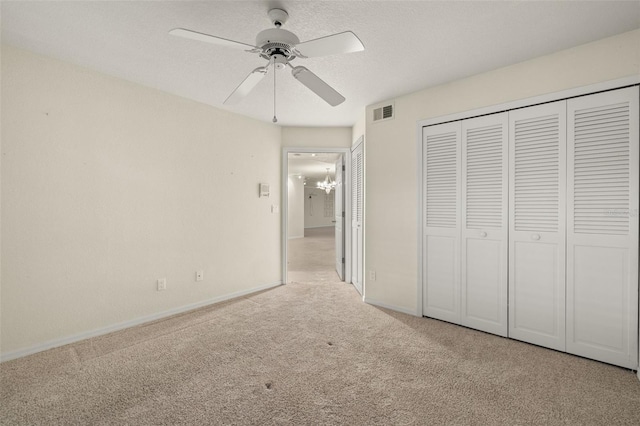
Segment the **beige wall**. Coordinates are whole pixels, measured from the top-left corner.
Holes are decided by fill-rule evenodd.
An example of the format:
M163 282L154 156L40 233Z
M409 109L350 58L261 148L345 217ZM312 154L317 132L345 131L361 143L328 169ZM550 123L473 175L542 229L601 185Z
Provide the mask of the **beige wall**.
M328 128L318 127L282 127L282 147L312 147L335 148L347 148L351 146L352 127L332 127Z
M305 190L304 181L294 176L289 176L287 185L288 189L288 195L287 199L288 205L288 214L287 218L288 224L288 238L304 238L305 218Z
M363 109L362 113L352 128L352 145L355 145L358 140L361 136L365 136L366 128L366 109Z
M335 190L331 191L330 194L326 194L325 190L313 187L304 187L304 228L332 227L335 226L335 217L334 204ZM330 214L325 216L325 207L330 207ZM331 201L326 201L328 196Z
M640 29L606 39L443 85L427 89L395 99L395 119L376 123L371 122L372 106L367 107L366 141L366 208L365 251L367 271L376 270L376 281L366 280L369 274L365 272L366 299L409 312L417 312L417 194L416 123L420 120L446 115L629 76L640 75Z
M3 45L2 50L2 164L1 168L2 228L1 350L3 354L24 350L145 317L274 284L281 281L280 213L271 213L271 205L280 206L281 127L260 122ZM271 198L258 198L258 183L271 184ZM156 292L156 279L167 277L168 290ZM195 282L195 270L204 270L204 282Z

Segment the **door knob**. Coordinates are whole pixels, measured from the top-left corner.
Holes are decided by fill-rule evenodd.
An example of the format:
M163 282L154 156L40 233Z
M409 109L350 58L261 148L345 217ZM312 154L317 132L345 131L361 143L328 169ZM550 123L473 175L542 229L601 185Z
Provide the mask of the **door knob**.
M479 235L483 238L487 236L487 233L485 231L481 231Z
M540 235L538 234L532 234L531 237L532 240L540 240Z

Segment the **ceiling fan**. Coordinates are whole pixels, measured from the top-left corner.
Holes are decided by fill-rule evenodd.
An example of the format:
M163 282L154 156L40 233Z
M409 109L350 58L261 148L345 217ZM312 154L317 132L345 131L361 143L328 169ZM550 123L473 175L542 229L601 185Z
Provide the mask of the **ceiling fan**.
M275 71L290 67L293 76L304 85L332 106L336 106L345 101L344 97L329 85L304 66L293 66L290 62L297 58L304 58L317 57L341 53L355 52L364 50L364 46L358 37L351 31L347 31L307 41L301 43L295 34L280 27L290 18L286 10L274 8L268 11L268 16L275 27L261 31L257 36L255 45L245 43L181 28L172 29L168 34L229 47L242 49L269 61L266 65L255 69L246 77L223 103L227 105L237 104L241 100L257 85L268 72L270 65L274 70L274 122L278 122L275 116Z

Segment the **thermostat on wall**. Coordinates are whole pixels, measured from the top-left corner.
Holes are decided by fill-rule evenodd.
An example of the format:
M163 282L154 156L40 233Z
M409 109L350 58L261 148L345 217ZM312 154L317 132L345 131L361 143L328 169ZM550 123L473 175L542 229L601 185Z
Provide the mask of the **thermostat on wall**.
M259 184L259 197L269 197L270 195L270 189L268 184Z

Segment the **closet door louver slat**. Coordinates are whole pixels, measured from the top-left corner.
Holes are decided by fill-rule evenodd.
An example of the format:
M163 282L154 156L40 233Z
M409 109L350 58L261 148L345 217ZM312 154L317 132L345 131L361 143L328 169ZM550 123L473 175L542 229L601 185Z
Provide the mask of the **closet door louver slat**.
M539 231L552 232L558 230L558 217L559 193L558 189L560 165L558 161L559 155L558 139L559 131L559 118L558 114L514 122L514 165L515 173L514 208L515 231ZM550 142L534 150L523 145L523 141L536 142L536 136ZM533 170L530 174L523 176L517 172L523 171L525 165L532 166ZM551 208L542 212L535 208L542 203ZM534 132L537 128L541 129L539 135ZM528 129L526 133L521 130L522 126ZM530 136L526 139L522 137L523 133ZM549 187L552 191L545 191Z
M359 226L362 221L363 197L363 181L362 176L363 172L362 155L362 149L358 152L356 152L353 158L353 166L352 168L354 189L353 194L353 206L352 211L353 219Z
M499 124L485 128L468 130L466 137L466 220L467 228L476 229L487 227L500 228L502 224L502 196L503 128Z
M590 108L574 112L574 161L575 177L592 175L594 171L607 175L618 174L621 178L606 185L592 186L588 180L577 180L574 185L574 233L589 233L606 231L607 234L626 235L629 231L629 221L616 215L614 209L627 209L629 205L629 173L620 173L628 171L629 161L629 139L619 141L613 154L608 143L612 135L629 135L629 105L624 103L612 106ZM598 129L597 145L589 150L582 144L588 141L592 141L593 129ZM602 191L611 195L605 199L602 195ZM610 113L603 114L604 110Z
M457 201L455 196L457 192L457 142L455 133L449 133L426 138L426 185L427 227L441 227L456 228L456 207ZM442 214L428 214L437 211Z

